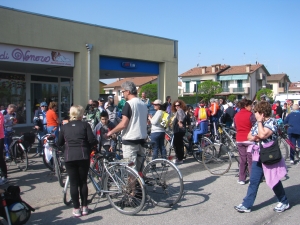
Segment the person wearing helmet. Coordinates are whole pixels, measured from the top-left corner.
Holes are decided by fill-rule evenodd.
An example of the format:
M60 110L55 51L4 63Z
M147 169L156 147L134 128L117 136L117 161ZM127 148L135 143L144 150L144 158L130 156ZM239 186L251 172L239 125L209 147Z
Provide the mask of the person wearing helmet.
M36 152L37 153L41 156L43 155L43 147L41 138L45 135L47 134L47 123L46 114L48 107L47 103L46 102L42 102L41 104L40 102L40 107L37 111L36 109L35 115L33 121L35 128L38 132L38 146Z

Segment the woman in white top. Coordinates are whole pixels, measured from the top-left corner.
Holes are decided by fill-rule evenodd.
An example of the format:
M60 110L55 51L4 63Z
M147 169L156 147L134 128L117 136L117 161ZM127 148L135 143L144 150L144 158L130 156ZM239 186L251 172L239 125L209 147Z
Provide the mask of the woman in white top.
M154 115L152 117L150 113L148 116L148 118L151 123L151 136L150 134L151 141L155 143L153 147L153 152L152 159L154 159L158 158L158 150L160 150L160 153L161 157L166 159L166 150L164 144L165 131L164 127L160 124L162 120L162 116L163 112L161 109L162 105L162 101L158 99L152 103L156 111Z

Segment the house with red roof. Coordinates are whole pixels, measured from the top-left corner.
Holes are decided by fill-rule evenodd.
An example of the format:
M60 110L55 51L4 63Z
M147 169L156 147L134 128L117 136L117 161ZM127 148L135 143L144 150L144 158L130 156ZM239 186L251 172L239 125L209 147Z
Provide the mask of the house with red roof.
M268 71L263 64L255 64L253 65L249 64L237 66L224 65L216 64L209 67L204 66L194 68L180 75L179 76L183 83L183 95L193 95L195 92L196 85L198 85L202 82L207 80L218 81L220 82L222 87L222 91L219 95L223 96L227 96L233 94L237 96L237 99L241 99L243 96L249 99L254 99L257 91L262 88L267 86L266 78L270 75Z

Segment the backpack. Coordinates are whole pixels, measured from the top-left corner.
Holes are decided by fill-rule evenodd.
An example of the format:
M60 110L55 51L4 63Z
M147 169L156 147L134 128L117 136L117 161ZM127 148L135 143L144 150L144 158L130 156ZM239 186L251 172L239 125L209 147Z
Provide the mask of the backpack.
M170 122L170 116L167 112L163 111L162 112L161 122L160 124L162 127L167 128L169 126Z
M198 117L199 120L207 120L208 116L207 118L207 113L205 108L199 108Z

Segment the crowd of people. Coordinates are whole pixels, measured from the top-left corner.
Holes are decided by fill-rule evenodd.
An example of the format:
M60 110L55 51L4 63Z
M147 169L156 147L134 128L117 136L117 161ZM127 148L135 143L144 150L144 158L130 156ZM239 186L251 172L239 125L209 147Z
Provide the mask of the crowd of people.
M89 154L91 147L97 145L99 150L114 151L114 139L121 131L123 159L134 163L133 168L138 171L142 171L142 164L145 153L142 146L148 136L147 131L149 124L151 128L150 139L154 143L152 159L160 157L167 158L164 140L166 128L162 123L162 118L165 112L169 114L170 126L174 135L174 146L176 157L174 161L177 165L183 163L184 155L184 149L183 138L188 132L192 132L191 141L197 145L199 135L209 132L217 134L218 123L224 123L227 128L234 127L236 131L236 141L240 158L238 183L243 185L247 183L247 175L250 179L247 194L242 203L234 208L240 212L250 212L253 205L260 182L264 175L267 185L273 190L279 202L273 211L282 212L290 207L280 180L286 173L286 167L283 159L274 166L270 167L261 163L259 157L259 142L266 145L275 141L278 137L277 124L281 122L289 125L288 131L289 137L293 144L300 146L300 128L294 124L300 123L300 115L299 106L289 101L282 108L279 101L273 107L262 97L259 102L253 102L245 98L237 102L227 102L223 99L211 98L208 102L201 100L196 108L186 105L184 101L177 99L172 102L171 97L167 96L164 104L159 98L152 102L143 91L140 99L137 94L137 88L133 82L127 81L121 85L123 96L118 105L114 104L114 97L110 95L106 103L102 97L97 100L90 100L85 108L79 105L73 105L70 109L70 113L65 126L58 126L61 124L56 113L58 107L56 102L50 102L49 107L46 102L40 103L40 108L36 110L33 122L40 138L47 133L53 133L56 137L58 145L65 145L65 157L66 169L70 179L70 191L74 206L73 216L88 215L87 196L88 192L86 183L89 164ZM15 105L9 105L0 115L0 138L0 154L8 156L9 133L16 122L14 115ZM0 157L1 175L0 185L7 183L7 170L4 158ZM43 156L43 147L40 141L36 152ZM294 163L294 149L291 148L290 157L291 163ZM155 111L153 115L148 112L152 103Z

